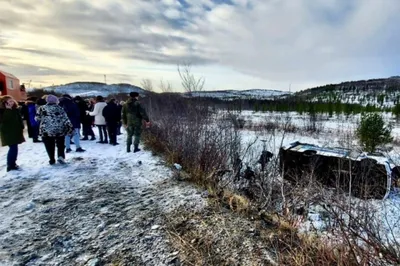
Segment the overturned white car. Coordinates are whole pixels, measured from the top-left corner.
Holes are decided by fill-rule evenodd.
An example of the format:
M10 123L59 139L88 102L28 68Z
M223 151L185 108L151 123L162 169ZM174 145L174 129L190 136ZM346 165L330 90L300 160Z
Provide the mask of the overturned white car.
M400 167L395 165L391 160L380 153L361 153L343 148L337 148L321 147L311 144L295 142L281 148L279 152L280 167L284 179L293 182L308 182L312 179L326 186L331 187L360 198L367 199L371 198L380 199L385 199L389 194L391 190L398 186Z

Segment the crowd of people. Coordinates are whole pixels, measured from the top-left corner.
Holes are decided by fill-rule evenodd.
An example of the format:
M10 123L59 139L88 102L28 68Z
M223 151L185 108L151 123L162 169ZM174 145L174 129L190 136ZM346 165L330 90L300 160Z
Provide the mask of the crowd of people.
M92 127L97 127L99 140L96 142L101 144L120 145L117 141L117 135L121 135L121 126L125 127L127 134L126 151L131 152L132 140L134 136L133 147L133 153L140 151L139 146L143 121L146 127L151 126L147 113L139 101L139 93L131 92L126 102L119 102L114 99L105 100L102 96L98 96L94 99L84 99L79 96L73 98L66 93L59 98L53 95L46 95L40 98L31 97L20 106L10 95L0 96L0 137L2 146L9 146L7 157L7 171L20 170L17 164L18 150L18 145L26 141L23 133L26 123L28 136L35 143L43 143L49 158L49 164L53 165L57 162L65 165L65 154L72 152L71 143L76 146L75 152L85 152L80 142L86 140L93 141L97 139ZM54 155L57 147L57 156Z

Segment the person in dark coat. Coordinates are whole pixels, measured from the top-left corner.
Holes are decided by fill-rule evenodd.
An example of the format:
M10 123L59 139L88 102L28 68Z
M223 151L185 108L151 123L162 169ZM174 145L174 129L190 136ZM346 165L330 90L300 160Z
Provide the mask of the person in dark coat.
M117 140L117 135L118 123L120 123L121 119L121 113L120 109L115 102L115 99L110 99L108 103L104 108L102 112L103 115L106 121L106 124L109 135L110 143L112 145L118 145Z
M39 107L40 106L46 105L47 102L46 101L47 95L45 95L43 96L36 101L36 105Z
M91 102L87 100L87 101L82 100L82 102L80 101L79 107L80 111L84 110L84 111L83 115L81 112L82 133L83 137L82 140L89 140L88 136L91 136L90 140L96 140L95 135L92 128L94 121L94 117L90 116L86 111L92 111L94 107L91 103Z
M74 133L73 138L76 148L76 152L82 152L86 151L80 146L80 130L81 124L80 115L80 111L77 105L72 99L72 97L65 93L59 101L59 104L65 111L74 128ZM71 141L71 137L67 135L65 139L66 152L68 153L72 151L70 147Z
M122 117L122 110L123 106L125 103L124 101L120 101L116 103L118 104L117 105L119 109L119 113L121 114ZM120 120L117 127L117 135L121 135L122 120Z
M24 125L20 111L18 109L18 105L16 101L9 95L5 95L0 98L0 137L2 146L9 146L9 150L7 156L7 166L6 171L18 170L20 168L16 163L18 155L18 145L25 141L23 134Z
M34 143L42 142L39 139L39 124L35 119L37 106L36 104L37 98L35 97L29 97L26 102L22 110L22 114L25 121L26 120L27 127L28 133L29 138L32 138Z
M40 123L39 130L43 142L50 160L49 162L51 166L56 163L55 156L55 148L57 145L57 153L58 157L57 161L61 164L65 164L65 136L74 134L74 128L66 113L62 107L58 105L58 98L53 95L47 95L46 98L47 104L41 106L37 109L36 120Z
M88 108L84 100L79 96L75 96L74 99L73 99L79 110L80 117L80 121L82 128L82 135L84 135L83 132L83 127L86 114L86 112L88 109ZM83 138L80 140L88 140L84 138Z

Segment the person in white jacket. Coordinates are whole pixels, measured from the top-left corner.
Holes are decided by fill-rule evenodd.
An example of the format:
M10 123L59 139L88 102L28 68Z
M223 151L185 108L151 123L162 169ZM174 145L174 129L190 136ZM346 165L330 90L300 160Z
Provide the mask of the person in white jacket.
M107 144L108 142L108 137L106 127L106 121L102 113L104 108L107 104L102 96L97 96L96 99L96 103L92 112L87 111L87 112L90 116L94 116L95 120L94 123L98 128L100 139L97 143ZM103 135L104 133L104 137L103 139Z

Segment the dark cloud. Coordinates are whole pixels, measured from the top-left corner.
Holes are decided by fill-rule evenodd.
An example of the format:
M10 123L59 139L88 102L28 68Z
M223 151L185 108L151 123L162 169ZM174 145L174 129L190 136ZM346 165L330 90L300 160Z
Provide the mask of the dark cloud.
M54 75L61 76L77 76L83 73L80 71L76 71L62 70L46 67L40 67L35 65L27 64L10 64L7 66L9 70L8 72L15 73L16 75L29 76L50 76Z
M48 51L44 51L35 49L19 48L11 47L2 47L2 50L7 51L17 51L21 52L34 54L44 56L63 57L67 57L67 56L63 54L60 51L60 53ZM1 47L1 43L0 45Z
M105 52L119 58L136 59L162 64L174 65L183 62L189 62L193 65L204 65L215 63L257 77L276 82L287 82L292 79L303 82L328 81L335 79L349 79L353 76L387 71L387 66L394 67L398 59L400 35L399 18L400 4L398 0L375 1L359 0L310 1L306 0L279 1L252 0L240 6L240 1L215 0L209 1L198 1L178 0L168 6L167 1L143 0L130 1L126 0L93 1L81 0L70 1L46 0L31 1L25 0L8 0L15 8L7 8L0 6L0 48L5 45L3 30L11 29L25 32L43 34L80 45L86 51ZM34 50L7 45L7 49L44 56L67 56L58 51L38 49ZM61 71L56 69L40 70L27 66L27 73L38 75L49 73L60 75L74 75L74 71ZM94 62L78 61L89 65Z
M87 49L99 51L118 51L121 57L125 56L157 63L175 64L183 60L190 61L193 65L210 63L215 61L200 53L193 54L193 47L197 44L187 37L177 36L171 33L186 26L183 19L171 19L162 14L163 10L162 5L150 5L142 1L137 2L144 8L134 14L126 10L120 4L115 4L106 8L95 7L87 1L78 1L71 1L46 3L50 11L47 15L36 14L30 18L29 23L19 22L33 32L46 33L51 36L55 36L84 45ZM22 48L7 48L42 55L57 55L52 52L26 49ZM186 55L178 55L163 53L164 49L173 49L178 46L186 51ZM150 27L165 27L166 33L158 33L145 29ZM3 20L10 20L9 16Z
M192 55L188 54L189 55L175 56L169 56L165 54L161 53L141 54L137 53L129 57L137 59L150 61L158 63L170 64L174 65L186 63L190 63L192 65L199 65L208 64L214 62L216 62L216 60L205 58L201 56Z

